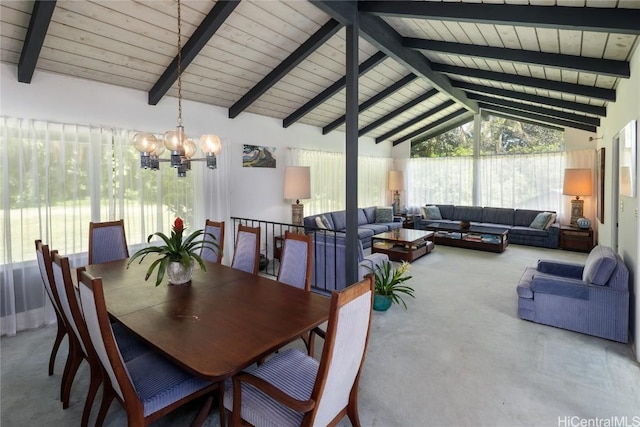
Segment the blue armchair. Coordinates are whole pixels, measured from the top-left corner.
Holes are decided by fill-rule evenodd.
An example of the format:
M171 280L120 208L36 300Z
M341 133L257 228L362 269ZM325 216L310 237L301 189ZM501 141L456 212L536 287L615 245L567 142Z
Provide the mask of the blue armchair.
M584 265L543 260L539 261L537 267L528 267L523 274L517 287L518 301L518 316L523 319L621 342L628 343L629 299L629 272L621 257L609 247L598 245L590 253Z

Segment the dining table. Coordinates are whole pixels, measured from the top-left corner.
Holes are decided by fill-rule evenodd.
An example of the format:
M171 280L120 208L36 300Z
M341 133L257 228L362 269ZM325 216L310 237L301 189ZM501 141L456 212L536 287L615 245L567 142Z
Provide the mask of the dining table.
M165 281L156 287L153 280L145 281L145 274L154 257L149 257L139 264L137 260L127 267L127 259L85 266L86 271L102 280L107 310L111 317L140 338L152 348L199 377L212 381L223 381L296 339L328 319L330 307L330 298L290 286L265 277L244 272L221 264L205 262L206 272L196 266L191 282L181 285L171 285Z

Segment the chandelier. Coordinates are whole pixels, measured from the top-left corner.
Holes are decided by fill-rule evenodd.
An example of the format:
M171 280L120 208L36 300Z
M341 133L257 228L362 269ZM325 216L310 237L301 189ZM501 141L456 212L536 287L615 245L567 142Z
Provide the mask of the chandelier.
M176 129L165 132L163 138L158 138L150 133L138 133L134 135L133 142L134 147L140 152L140 160L141 168L155 170L159 170L160 162L167 162L176 169L179 177L185 177L187 171L191 169L191 161L206 161L207 168L214 169L218 168L216 158L221 149L221 142L218 136L211 134L205 134L200 137L200 147L204 154L205 158L193 158L197 151L197 144L185 134L182 118L182 100L181 33L181 7L180 0L177 1L178 38L178 51L177 60L178 82L178 123ZM160 157L167 150L171 154L169 159Z

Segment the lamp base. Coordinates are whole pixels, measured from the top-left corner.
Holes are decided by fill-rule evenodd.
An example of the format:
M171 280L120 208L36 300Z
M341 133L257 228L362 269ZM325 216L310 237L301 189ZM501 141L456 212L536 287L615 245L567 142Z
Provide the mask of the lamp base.
M299 226L303 226L303 217L304 219L303 206L305 205L297 203L299 204L292 204L292 224L295 225Z
M394 209L393 210L393 214L396 215L400 214L400 196L399 191L395 190L393 194L393 202L392 204Z
M584 200L579 199L572 199L571 202L571 214L570 225L578 228L577 220L583 217Z

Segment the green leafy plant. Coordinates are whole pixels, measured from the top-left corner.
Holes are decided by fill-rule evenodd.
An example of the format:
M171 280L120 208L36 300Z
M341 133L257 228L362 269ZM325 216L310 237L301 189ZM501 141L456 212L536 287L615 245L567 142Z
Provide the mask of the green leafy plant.
M164 245L155 245L144 248L136 252L128 261L127 266L128 268L134 260L140 258L139 263L141 263L148 254L158 254L158 258L149 266L145 278L147 281L157 266L158 268L155 285L158 286L162 281L165 275L166 269L170 262L180 262L188 269L191 265L192 260L195 260L203 271L206 271L206 267L200 255L201 249L206 248L220 251L219 245L215 242L216 238L213 234L204 232L203 230L197 230L192 233L183 240L183 233L185 229L183 221L180 217L177 217L174 222L171 233L169 237L161 232L157 232L148 236L147 242L149 243L154 236L159 237L164 243Z
M402 303L406 310L407 306L401 295L409 296L415 299L413 287L402 284L413 277L408 274L409 268L409 263L403 262L399 268L394 268L390 261L386 261L381 265L374 268L366 267L375 277L375 294L386 296L394 303L398 304Z

